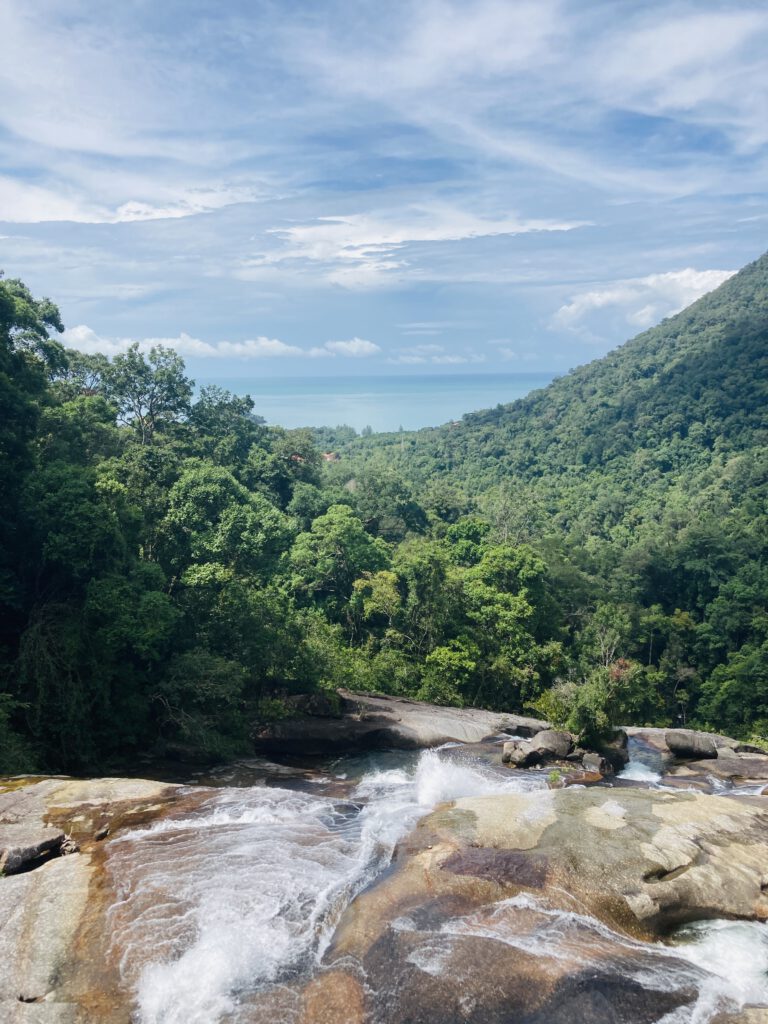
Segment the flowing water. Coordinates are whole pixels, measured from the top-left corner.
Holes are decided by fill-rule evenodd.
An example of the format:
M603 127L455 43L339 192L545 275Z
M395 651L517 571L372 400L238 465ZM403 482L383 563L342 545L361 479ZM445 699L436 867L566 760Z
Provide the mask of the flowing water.
M433 751L342 758L317 772L277 778L277 785L231 775L227 787L207 789L203 803L187 817L169 818L116 838L110 843L107 869L118 898L110 910L110 931L123 982L133 996L137 1024L211 1024L292 1021L291 1015L260 1015L256 1005L258 995L294 987L317 971L341 914L356 895L387 868L396 844L434 805L460 797L547 788L542 774L511 772L452 746ZM569 957L584 965L620 948L641 984L666 991L692 985L698 993L695 1004L664 1019L663 1024L706 1024L721 1008L768 1001L768 937L765 926L717 921L686 929L672 945L634 943L589 917L553 909L529 896L518 896L473 915L443 923L426 941L417 966L428 975L450 969L450 953L457 936L475 935L491 942L511 944L539 957ZM654 785L651 768L638 762L623 775ZM417 927L405 918L397 926L405 930Z

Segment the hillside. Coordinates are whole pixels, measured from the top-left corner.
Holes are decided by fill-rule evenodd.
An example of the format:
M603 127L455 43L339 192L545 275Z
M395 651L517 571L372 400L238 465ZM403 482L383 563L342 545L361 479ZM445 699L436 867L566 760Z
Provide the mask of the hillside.
M766 435L768 320L768 258L762 258L686 311L519 403L465 416L461 423L433 430L333 441L342 459L325 465L311 431L264 427L250 399L204 387L197 398L179 355L171 349L133 347L110 359L64 350L54 338L63 327L54 304L34 298L20 281L0 281L0 473L8 486L0 503L0 770L80 771L137 755L224 758L249 751L254 728L291 714L300 695L341 686L499 710L532 710L594 740L616 723L705 725L745 737L768 735L768 449Z
M503 480L531 483L546 477L546 492L559 495L563 487L577 486L589 505L600 485L594 481L609 477L628 497L649 486L667 489L674 480L690 477L714 463L722 467L733 455L749 451L753 456L768 443L768 253L689 307L602 358L575 370L545 388L511 404L465 415L461 424L408 434L382 435L356 441L347 451L352 461L377 462L383 455L420 483L446 472L474 495ZM558 503L545 502L556 515Z

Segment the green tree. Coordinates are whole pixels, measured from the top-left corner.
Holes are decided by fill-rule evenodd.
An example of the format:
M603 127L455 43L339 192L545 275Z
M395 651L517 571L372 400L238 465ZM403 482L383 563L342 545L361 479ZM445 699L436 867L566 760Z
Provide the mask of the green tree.
M157 430L188 415L194 382L184 376L184 363L180 356L171 349L161 346L153 346L147 356L141 352L138 343L133 343L126 352L115 357L105 374L105 385L108 397L116 402L121 422L135 426L143 444L151 444Z

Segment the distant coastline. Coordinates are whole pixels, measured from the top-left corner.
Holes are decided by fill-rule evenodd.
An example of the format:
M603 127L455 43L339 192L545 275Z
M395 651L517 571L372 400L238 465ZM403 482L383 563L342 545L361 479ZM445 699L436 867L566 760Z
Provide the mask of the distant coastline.
M396 375L331 377L282 377L268 378L245 375L237 377L197 377L198 386L216 384L239 395L250 394L255 402L255 412L272 424L293 428L303 426L321 427L347 424L359 431L369 425L375 432L420 429L459 419L466 413L510 402L550 383L558 373L544 372L493 374L488 373Z

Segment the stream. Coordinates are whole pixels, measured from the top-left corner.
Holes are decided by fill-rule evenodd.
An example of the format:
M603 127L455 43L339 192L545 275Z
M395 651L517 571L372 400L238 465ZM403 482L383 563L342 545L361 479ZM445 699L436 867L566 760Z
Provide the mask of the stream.
M339 918L357 895L387 870L397 843L435 805L461 797L547 789L546 773L513 772L455 743L435 750L347 756L302 769L247 761L208 778L204 801L186 817L167 817L145 828L121 834L109 843L106 869L117 898L109 911L109 931L123 984L132 997L136 1024L293 1024L300 1020L298 991L319 972ZM640 943L618 934L588 915L551 909L542 898L522 894L494 905L482 918L472 914L439 924L416 966L431 979L452 968L450 955L457 935L505 945L542 958L567 957L587 965L619 950L631 976L645 987L659 991L695 990L691 1004L659 1018L659 1024L706 1024L724 1010L768 1002L768 928L761 924L717 920L684 927L666 943ZM659 786L658 767L639 756L630 763L619 784ZM514 922L523 913L529 925L520 934ZM396 925L404 930L420 926L405 918ZM381 1006L375 1019L386 1024L386 1007ZM466 1017L482 1024L482 1015Z

